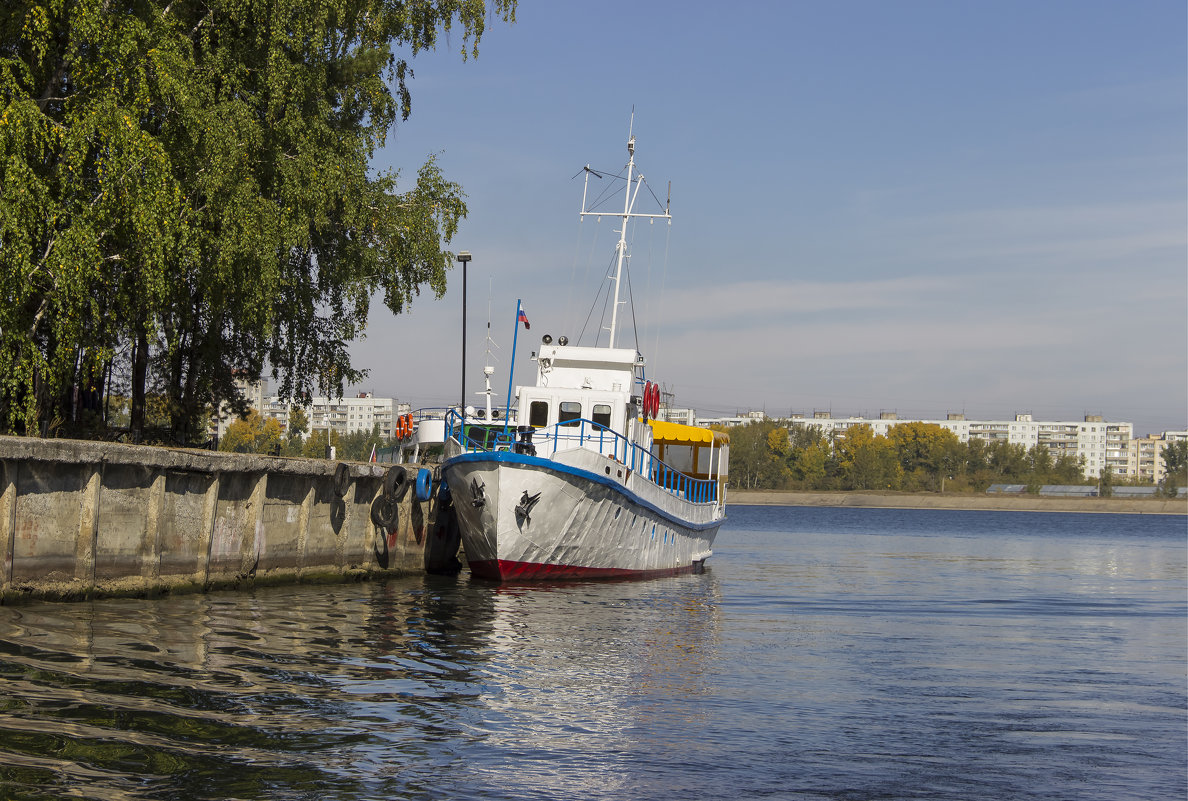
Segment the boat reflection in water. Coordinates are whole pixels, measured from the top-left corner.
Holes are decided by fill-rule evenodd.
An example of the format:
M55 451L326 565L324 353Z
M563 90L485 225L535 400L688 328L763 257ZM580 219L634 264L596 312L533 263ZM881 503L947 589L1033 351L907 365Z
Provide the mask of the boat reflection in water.
M711 714L703 701L712 693L706 680L718 643L718 584L710 574L646 581L590 582L536 586L503 585L490 594L491 615L483 668L488 689L481 698L484 709L475 736L481 738L480 759L472 752L468 769L478 772L483 784L499 787L511 797L517 787L530 787L542 797L563 797L580 786L598 787L602 796L625 797L651 781L641 770L640 753L655 750L657 731L687 743L691 757L699 748L700 734ZM672 704L672 697L684 698L688 703Z

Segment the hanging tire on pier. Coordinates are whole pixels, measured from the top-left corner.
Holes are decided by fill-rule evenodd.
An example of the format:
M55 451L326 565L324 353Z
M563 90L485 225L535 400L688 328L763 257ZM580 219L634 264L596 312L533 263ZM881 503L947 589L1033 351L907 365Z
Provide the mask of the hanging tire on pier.
M344 497L350 485L351 478L349 466L344 463L339 463L335 470L333 478L333 487L335 495L340 498Z
M371 521L377 526L389 530L397 528L399 518L399 504L391 495L381 494L372 503L370 513Z
M432 493L432 471L426 468L421 468L418 472L416 482L416 500L422 502L430 500Z
M384 495L393 496L397 502L402 500L408 489L407 470L403 465L395 465L388 470L384 477L383 490Z

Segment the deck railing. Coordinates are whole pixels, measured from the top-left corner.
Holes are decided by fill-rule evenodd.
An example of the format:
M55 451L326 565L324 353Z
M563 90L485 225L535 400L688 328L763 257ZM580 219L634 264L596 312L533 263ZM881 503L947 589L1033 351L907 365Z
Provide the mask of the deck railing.
M544 428L504 426L497 423L480 424L464 422L454 410L446 416L447 438L454 438L468 451L491 451L508 450L535 455L538 447L543 446L553 453L572 447L584 448L613 458L637 474L645 476L654 484L672 494L695 503L716 503L718 499L718 482L714 479L698 479L681 472L657 458L652 452L629 440L622 435L588 419L578 418Z

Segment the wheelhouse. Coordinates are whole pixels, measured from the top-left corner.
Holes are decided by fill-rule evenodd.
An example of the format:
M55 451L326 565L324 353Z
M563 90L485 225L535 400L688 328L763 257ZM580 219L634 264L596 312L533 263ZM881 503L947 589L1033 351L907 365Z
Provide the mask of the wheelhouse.
M638 409L638 397L634 395L637 381L642 379L643 358L634 350L545 344L536 358L538 371L536 385L519 387L518 398L518 421L520 426L529 426L535 429L577 427L584 422L626 436Z

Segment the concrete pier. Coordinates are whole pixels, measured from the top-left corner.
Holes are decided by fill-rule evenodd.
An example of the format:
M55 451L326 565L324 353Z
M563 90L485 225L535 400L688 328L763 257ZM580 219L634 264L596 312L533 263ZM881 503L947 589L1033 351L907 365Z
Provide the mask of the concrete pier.
M139 595L266 583L349 580L376 574L399 574L424 570L424 548L432 516L429 502L419 503L412 488L417 467L408 467L408 490L402 497L395 526L376 525L371 507L384 491L384 476L392 466L138 446L86 441L0 437L0 543L4 556L0 585L0 603L30 598L76 599L101 595Z

